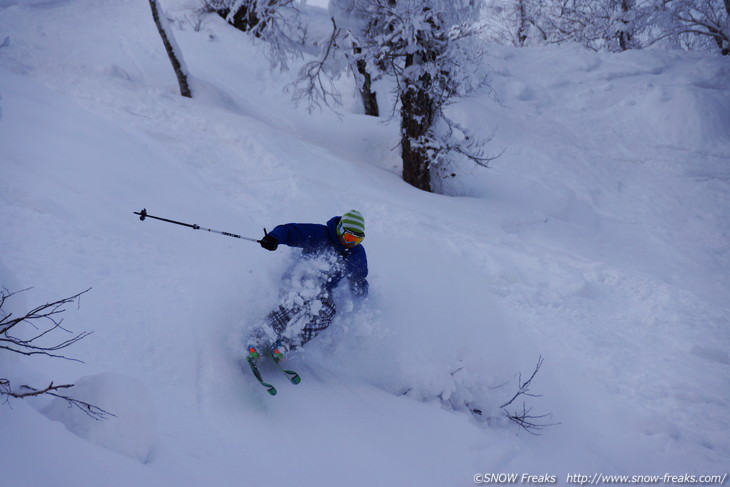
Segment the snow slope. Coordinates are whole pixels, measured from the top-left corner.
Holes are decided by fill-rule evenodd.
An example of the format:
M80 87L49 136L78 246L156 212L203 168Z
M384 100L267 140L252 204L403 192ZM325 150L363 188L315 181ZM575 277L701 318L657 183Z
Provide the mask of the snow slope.
M505 153L486 170L465 165L444 185L449 196L422 193L403 183L398 176L397 123L360 116L347 79L341 80L346 102L341 118L329 112L306 114L281 92L295 74L271 72L259 46L212 15L195 31L194 1L163 0L193 78L194 99L181 98L146 3L127 0L0 0L0 283L11 290L32 287L12 304L20 309L92 288L64 317L67 329L94 332L68 352L85 363L0 355L0 375L16 383L76 382L75 394L118 415L96 423L62 404L44 399L11 402L0 410L0 465L4 485L191 485L473 485L476 472L549 474L566 484L568 474L724 474L730 471L729 251L730 66L720 57L674 52L592 53L572 46L519 49L490 47L491 92L453 107L453 115L494 138L487 149ZM241 369L240 348L244 332L277 303L279 278L297 255L291 248L269 253L253 244L133 216L144 206L152 214L254 237L278 223L320 221L355 207L367 218L371 297L359 307L342 294L336 323L289 362L304 378L296 388L271 374L281 392L273 399ZM535 438L505 419L499 407L514 394L519 374L530 375L540 355L545 359L528 403L552 425ZM463 411L466 402L484 410L482 421ZM324 10L307 10L321 22Z

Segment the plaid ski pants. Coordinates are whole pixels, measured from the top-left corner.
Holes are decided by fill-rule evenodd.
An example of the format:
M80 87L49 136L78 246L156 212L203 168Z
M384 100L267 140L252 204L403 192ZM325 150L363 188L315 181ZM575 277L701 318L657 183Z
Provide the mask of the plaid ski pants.
M284 343L291 351L303 345L315 337L322 331L329 327L336 313L336 305L330 296L318 298L319 305L314 313L312 303L305 303L302 307L290 308L280 305L265 317L262 329L253 331L254 341L262 342L267 341L265 337L270 334L265 329L272 331L276 338ZM293 337L287 335L287 329L299 319L307 319L307 322L297 336Z

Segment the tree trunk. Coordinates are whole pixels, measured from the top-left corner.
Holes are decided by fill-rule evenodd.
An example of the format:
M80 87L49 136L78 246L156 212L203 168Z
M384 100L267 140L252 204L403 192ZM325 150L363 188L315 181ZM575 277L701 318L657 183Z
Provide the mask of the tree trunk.
M366 115L377 117L379 116L379 108L378 106L376 92L372 91L372 78L370 74L367 70L367 66L364 60L361 59L356 62L356 65L358 72L362 77L362 82L359 88L363 104L364 111Z
M528 26L527 13L525 5L525 0L519 0L517 6L518 21L517 40L517 45L520 47L524 47L528 37L527 32Z
M403 179L410 184L422 190L431 192L431 161L427 149L422 145L432 123L435 109L433 101L426 88L430 85L430 78L428 74L424 74L417 80L405 80L408 86L400 95L401 103L401 142L403 169ZM406 57L406 68L414 63L414 55L409 53Z
M174 39L171 32L168 31L166 22L161 16L161 10L157 0L149 0L153 18L158 31L162 39L164 46L177 78L180 90L182 96L192 98L191 90L190 90L187 78L187 73L182 60L178 55L173 47Z
M619 47L621 51L625 51L630 48L631 38L631 34L628 30L629 25L629 21L627 20L631 7L629 4L628 0L622 0L620 5L621 11L621 17L619 21L622 25L621 24L621 29L617 34L619 43Z
M727 33L723 33L722 38L717 39L722 55L730 55L730 40L728 37ZM727 16L730 17L730 0L724 0L724 5L726 12Z
M261 36L261 28L255 29L261 22L251 4L249 3L240 6L238 10L231 16L226 19L230 22L229 23L238 29L245 32L253 31L256 38Z
M372 91L372 78L367 69L367 62L363 59L357 59L356 63L355 63L357 71L363 79L360 80L356 80L363 104L364 114L377 117L379 116L379 109L377 101L376 93ZM362 53L362 48L354 46L353 50L355 57Z

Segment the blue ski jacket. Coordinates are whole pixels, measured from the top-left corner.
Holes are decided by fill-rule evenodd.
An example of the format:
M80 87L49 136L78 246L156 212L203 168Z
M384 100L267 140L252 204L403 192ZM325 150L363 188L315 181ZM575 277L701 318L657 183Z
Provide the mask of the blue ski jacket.
M331 293L343 278L348 278L351 292L356 296L366 297L370 288L367 279L368 271L367 258L365 250L361 244L349 249L342 245L337 234L336 229L341 217L337 215L328 221L326 225L309 223L290 223L276 226L269 234L275 237L280 244L302 249L303 257L308 258L313 258L330 252L338 257L338 265L333 266L331 275L326 285L326 290Z

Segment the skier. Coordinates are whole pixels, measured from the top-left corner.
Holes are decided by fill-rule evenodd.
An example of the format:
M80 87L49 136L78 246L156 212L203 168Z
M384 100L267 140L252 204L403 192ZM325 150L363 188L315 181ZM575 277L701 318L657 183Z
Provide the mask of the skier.
M300 347L327 328L335 316L336 308L332 293L344 277L348 280L350 292L356 297L367 297L369 286L367 279L368 270L366 253L362 243L365 236L364 220L360 212L352 210L342 215L331 218L326 225L310 223L291 223L277 226L260 240L260 246L270 251L275 251L279 245L301 248L302 252L298 267L290 271L286 277L290 282L290 288L279 306L265 317L262 323L253 329L247 341L246 356L250 362L256 360L264 353L269 354L277 363L285 359L287 353Z

